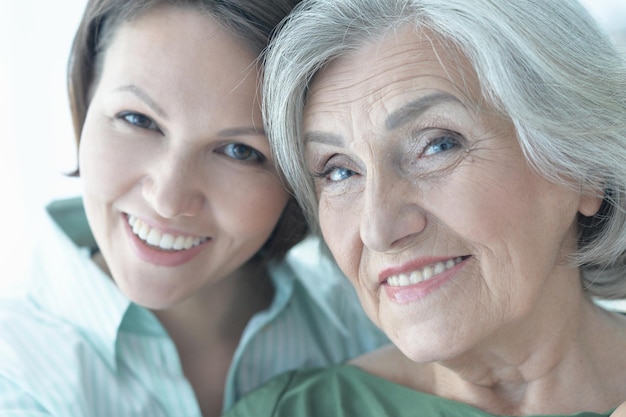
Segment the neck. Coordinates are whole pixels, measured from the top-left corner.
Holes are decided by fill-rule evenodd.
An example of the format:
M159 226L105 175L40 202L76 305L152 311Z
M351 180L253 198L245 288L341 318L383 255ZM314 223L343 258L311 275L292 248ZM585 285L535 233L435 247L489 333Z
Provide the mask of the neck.
M466 402L493 414L523 415L576 413L584 410L602 413L617 405L626 393L624 389L616 391L615 387L626 385L626 380L615 373L622 373L626 362L616 348L623 350L626 346L625 321L599 309L580 292L580 303L569 301L560 306L556 303L552 308L537 315L535 319L524 318L523 324L515 325L458 358L441 362L432 367L436 394Z
M273 287L265 266L257 261L251 261L213 285L206 287L188 299L170 308L154 312L169 333L179 349L197 347L202 349L219 341L238 341L248 321L255 313L268 307L273 297Z
M235 272L189 299L172 308L154 312L176 345L184 372L194 389L203 414L207 416L220 415L226 378L233 356L245 327L253 315L269 306L273 296L273 288L265 265L252 261Z
M353 363L372 373L412 389L459 401L496 415L521 415L574 414L583 411L605 413L623 402L626 397L626 355L626 317L605 311L594 304L582 291L579 285L560 286L560 292L544 291L541 300L524 314L519 314L516 320L503 324L495 334L475 345L468 347L462 354L435 362L414 362L395 347L377 351L356 359Z

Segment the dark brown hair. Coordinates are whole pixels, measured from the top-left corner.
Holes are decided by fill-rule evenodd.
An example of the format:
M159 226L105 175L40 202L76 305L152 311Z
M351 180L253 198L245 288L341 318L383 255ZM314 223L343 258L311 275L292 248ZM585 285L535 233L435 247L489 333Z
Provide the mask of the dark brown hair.
M293 8L301 0L89 0L74 38L69 58L67 84L76 143L78 148L83 127L91 98L91 94L100 76L104 59L103 55L118 27L123 23L135 19L153 7L166 4L178 7L192 8L213 17L238 38L256 55L260 55L267 45L275 27ZM281 259L290 248L303 239L308 230L302 211L292 196L291 197L274 231L257 256L267 260ZM79 176L78 168L72 175Z

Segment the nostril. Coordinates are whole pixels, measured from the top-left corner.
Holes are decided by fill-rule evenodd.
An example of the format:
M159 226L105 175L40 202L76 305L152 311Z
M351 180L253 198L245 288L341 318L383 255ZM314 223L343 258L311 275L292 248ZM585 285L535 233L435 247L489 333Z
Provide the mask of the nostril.
M401 249L412 244L416 238L425 230L427 223L426 217L422 210L416 205L409 202L403 202L398 199L395 201L386 201L373 207L369 210L367 215L364 215L361 224L361 238L365 246L372 250L379 252L384 252Z
M179 188L173 189L152 187L143 194L146 201L158 215L164 218L175 218L181 216L193 216L198 214L202 209L204 205L204 198L201 193Z

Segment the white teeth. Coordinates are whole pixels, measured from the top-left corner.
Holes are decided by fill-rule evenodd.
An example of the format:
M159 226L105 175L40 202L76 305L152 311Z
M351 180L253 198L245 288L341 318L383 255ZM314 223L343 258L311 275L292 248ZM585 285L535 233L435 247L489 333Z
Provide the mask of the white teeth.
M161 238L161 233L155 229L151 229L148 234L146 239L147 243L148 243L155 246L159 246Z
M132 229L133 233L149 245L155 246L165 250L186 250L199 245L207 240L207 238L203 238L190 236L177 236L167 233L163 233L151 227L135 216L129 215L128 218L128 222Z
M137 221L136 224L137 231L136 233L142 240L146 240L150 229L147 225L142 223L142 222Z
M172 249L175 239L173 235L165 233L162 237L159 244L163 249Z
M410 282L410 278L405 274L401 274L398 276L400 285L408 285Z
M422 269L423 280L427 280L431 278L434 274L434 270L432 266L427 266Z
M386 281L390 286L406 286L416 284L427 280L438 274L450 269L461 262L463 259L461 256L456 258L426 266L420 270L413 271L409 274L404 274L404 273L388 277Z
M178 236L175 240L172 248L176 250L179 250L183 249L186 239L186 238L182 236Z
M413 271L410 275L410 281L405 285L409 285L414 282L420 282L424 280L424 279L423 275L421 271L417 270L418 271Z

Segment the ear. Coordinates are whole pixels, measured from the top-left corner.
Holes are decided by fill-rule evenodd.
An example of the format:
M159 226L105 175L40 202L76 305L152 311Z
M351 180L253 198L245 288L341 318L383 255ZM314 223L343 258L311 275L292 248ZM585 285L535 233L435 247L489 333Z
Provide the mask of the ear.
M597 213L603 201L603 194L590 190L585 192L581 192L579 201L578 212L587 217L591 217Z

